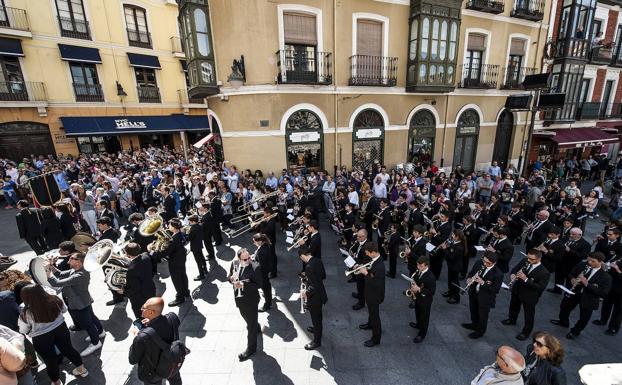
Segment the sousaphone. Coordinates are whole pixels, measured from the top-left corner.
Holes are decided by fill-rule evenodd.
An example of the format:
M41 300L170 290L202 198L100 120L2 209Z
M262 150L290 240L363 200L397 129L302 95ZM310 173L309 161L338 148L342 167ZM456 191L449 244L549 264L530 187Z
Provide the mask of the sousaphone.
M84 266L85 270L91 272L96 270L106 264L111 257L112 257L115 245L113 241L108 239L104 239L97 242L88 248L88 251L85 256L84 262Z

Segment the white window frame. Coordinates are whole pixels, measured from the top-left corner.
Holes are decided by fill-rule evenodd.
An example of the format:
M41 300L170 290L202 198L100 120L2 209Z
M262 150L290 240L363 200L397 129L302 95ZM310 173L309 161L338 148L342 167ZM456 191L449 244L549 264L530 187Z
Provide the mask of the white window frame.
M388 57L389 37L389 18L382 15L371 13L361 13L352 13L352 56L357 55L357 23L359 19L376 21L382 23L382 53L383 57ZM387 78L388 67L383 68L383 78ZM352 76L356 76L356 66L352 66Z

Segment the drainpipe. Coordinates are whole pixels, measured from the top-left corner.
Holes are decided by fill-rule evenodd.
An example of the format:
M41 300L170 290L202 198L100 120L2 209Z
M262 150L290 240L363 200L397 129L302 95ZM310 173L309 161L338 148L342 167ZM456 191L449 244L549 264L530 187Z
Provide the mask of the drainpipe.
M337 0L333 0L333 87L334 91L333 95L334 109L334 130L335 162L333 175L335 175L338 168L338 102L337 87L338 81L336 68L337 58L336 54L337 52L337 31L336 33L337 25Z
M447 128L448 110L449 94L446 94L445 115L444 119L443 132L442 150L440 163L440 167L443 168L444 166L445 146L446 130Z

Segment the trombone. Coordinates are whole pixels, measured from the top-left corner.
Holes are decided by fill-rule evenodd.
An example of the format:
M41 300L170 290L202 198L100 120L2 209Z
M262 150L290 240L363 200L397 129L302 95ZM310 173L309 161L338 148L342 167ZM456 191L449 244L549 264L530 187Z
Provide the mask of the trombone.
M278 213L275 213L267 217L263 217L255 221L251 220L250 219L249 223L240 228L235 230L223 231L229 238L235 238L244 233L252 229L262 223L262 222L270 220L278 215Z
M263 210L259 209L259 210L254 211L238 215L233 217L230 221L230 223L237 223L242 222L246 220L252 220L252 218L257 216L263 214Z
M278 190L260 196L238 207L237 211L247 211L251 209L254 205L259 203L266 199L270 198L277 195L278 194Z

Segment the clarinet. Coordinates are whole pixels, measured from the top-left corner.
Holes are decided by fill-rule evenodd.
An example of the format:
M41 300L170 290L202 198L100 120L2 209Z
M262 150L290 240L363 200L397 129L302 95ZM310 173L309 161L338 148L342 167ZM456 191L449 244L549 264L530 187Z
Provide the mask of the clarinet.
M523 265L520 270L524 274L526 275L530 265L528 261L525 261ZM512 278L508 286L510 287L508 288L512 288L514 284L517 280L518 279L516 275Z
M575 278L576 280L573 284L571 288L572 291L576 294L577 292L575 290L576 288L577 290L580 283L579 277L585 277L585 276L591 268L588 264L585 269Z

